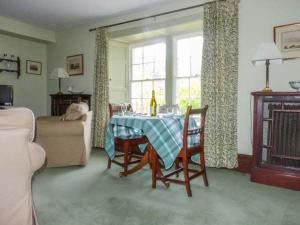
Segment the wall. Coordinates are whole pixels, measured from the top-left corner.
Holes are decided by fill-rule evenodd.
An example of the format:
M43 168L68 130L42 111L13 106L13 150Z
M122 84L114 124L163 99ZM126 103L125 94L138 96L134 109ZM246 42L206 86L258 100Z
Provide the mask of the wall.
M23 106L32 109L36 116L46 115L46 102L47 82L46 75L47 67L46 44L22 39L6 35L0 34L0 51L1 56L4 53L13 54L20 57L21 61L21 75L18 80L16 74L4 72L0 74L0 84L14 85L14 106ZM42 62L42 75L36 75L26 74L26 60L30 60Z
M48 68L47 75L49 76L54 68L59 67L66 68L66 57L71 55L84 54L84 74L82 75L73 76L68 79L62 79L62 92L67 93L68 86L72 86L74 90L81 90L87 93L92 94L93 86L94 64L95 58L95 33L89 32L87 27L81 27L74 29L56 33L56 43L49 43L47 47ZM58 80L48 80L47 100L48 114L50 114L50 99L49 94L54 94L58 92Z
M238 100L238 145L239 153L248 154L252 154L251 139L252 132L251 119L252 114L250 105L251 103L251 92L261 90L264 88L265 80L265 66L254 67L250 62L259 44L263 42L269 42L273 41L273 27L278 25L287 24L295 22L300 22L299 12L300 6L300 0L241 0L240 5L240 18L239 25L240 33L239 56L239 77ZM280 65L270 65L270 85L273 91L292 91L288 83L290 80L299 80L300 76L300 60L292 60Z
M128 101L128 48L128 44L123 43L115 41L110 41L109 46L110 53L109 58L109 65L110 87L110 101L115 103L119 103Z
M8 35L19 37L26 39L41 41L50 42L55 42L55 32L41 28L22 22L11 19L6 17L0 16L0 32L10 34Z

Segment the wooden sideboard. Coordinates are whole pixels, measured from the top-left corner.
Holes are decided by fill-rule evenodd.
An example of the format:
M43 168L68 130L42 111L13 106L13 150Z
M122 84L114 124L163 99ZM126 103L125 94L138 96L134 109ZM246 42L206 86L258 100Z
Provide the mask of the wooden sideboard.
M73 103L86 102L88 105L90 109L91 107L91 95L89 94L52 94L51 97L51 115L54 116L59 116L65 113L68 106Z
M253 159L251 173L251 181L276 186L288 188L296 190L300 190L300 92L253 92L252 95L254 98L253 121Z

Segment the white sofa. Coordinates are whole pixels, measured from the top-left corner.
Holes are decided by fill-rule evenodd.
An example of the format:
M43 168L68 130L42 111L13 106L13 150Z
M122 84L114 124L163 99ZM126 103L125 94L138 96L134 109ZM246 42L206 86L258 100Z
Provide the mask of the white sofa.
M14 108L10 109L0 110L0 182L0 225L38 225L37 220L33 205L31 189L31 182L34 172L40 168L44 164L45 158L45 151L38 145L33 142L34 136L35 122L33 114L31 110L24 108Z

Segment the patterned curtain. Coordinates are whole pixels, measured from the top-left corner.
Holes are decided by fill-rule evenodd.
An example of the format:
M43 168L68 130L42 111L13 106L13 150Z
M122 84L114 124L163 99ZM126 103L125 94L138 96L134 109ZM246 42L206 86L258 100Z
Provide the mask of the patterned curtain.
M102 28L96 29L96 44L95 42L96 52L95 70L94 79L94 84L93 107L94 114L93 127L93 146L97 147L104 148L106 129L106 125L109 115L108 111L109 95L109 87L108 64L108 35L106 29Z
M205 142L206 152L206 161L208 166L215 167L219 167L232 168L237 167L237 105L238 71L238 8L239 0L223 0L204 5L204 38L202 68L202 78L201 85L202 105L208 104L209 106L207 117Z

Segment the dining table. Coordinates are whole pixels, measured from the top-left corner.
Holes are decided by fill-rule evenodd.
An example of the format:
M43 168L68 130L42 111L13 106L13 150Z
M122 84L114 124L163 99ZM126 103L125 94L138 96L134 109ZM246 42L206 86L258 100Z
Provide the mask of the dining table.
M184 115L165 114L153 117L137 114L130 114L126 115L113 115L109 122L108 121L105 143L105 150L108 156L113 160L115 156L115 149L114 136L129 136L134 134L143 135L147 137L149 144L139 146L140 150L144 155L140 162L126 172L121 172L119 176L126 176L134 173L138 171L149 163L153 171L159 172L157 174L152 174L152 176L160 176L161 180L168 186L168 184L164 182L163 175L157 163L159 158L162 161L163 167L167 170L171 168L175 161L183 145L183 137ZM196 136L192 136L188 142L193 143L198 142L200 137ZM191 127L196 127L197 125L195 119L189 122Z

